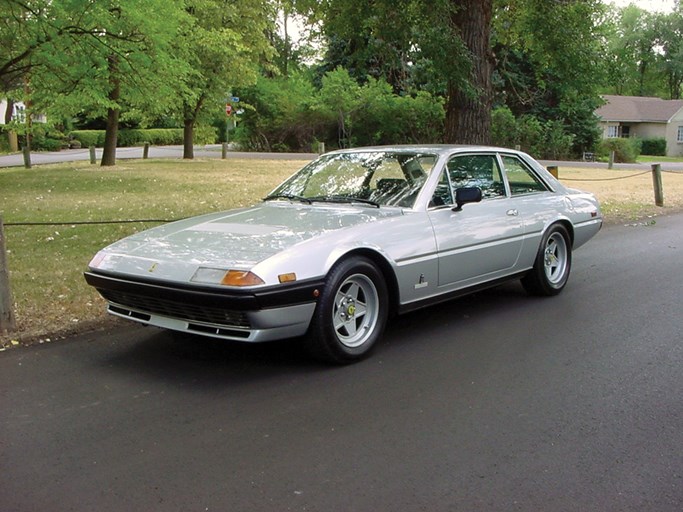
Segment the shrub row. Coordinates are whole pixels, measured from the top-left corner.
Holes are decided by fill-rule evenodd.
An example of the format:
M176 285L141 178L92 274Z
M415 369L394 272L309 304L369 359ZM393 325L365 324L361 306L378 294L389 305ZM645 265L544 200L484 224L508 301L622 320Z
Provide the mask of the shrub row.
M117 145L120 147L140 146L146 143L157 146L170 145L178 145L183 143L183 129L179 128L171 128L167 129L125 129L119 130L118 134ZM78 141L82 147L88 147L93 146L100 147L104 146L105 130L75 130L69 133L69 138ZM194 134L194 143L201 145L215 143L217 138L216 128L210 126L201 126L195 127Z

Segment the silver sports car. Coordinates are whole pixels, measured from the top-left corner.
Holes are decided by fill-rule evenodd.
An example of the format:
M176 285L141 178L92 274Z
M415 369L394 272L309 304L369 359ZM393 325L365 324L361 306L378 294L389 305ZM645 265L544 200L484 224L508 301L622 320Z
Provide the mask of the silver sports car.
M110 314L158 327L224 339L256 342L301 336L308 350L317 358L338 363L352 362L366 356L383 332L390 315L404 313L517 278L530 294L552 296L562 291L569 277L573 251L597 234L603 222L599 204L593 195L565 187L532 158L518 151L489 147L429 145L363 148L330 152L307 164L254 207L210 214L174 222L130 236L101 250L92 260L84 278L106 298Z

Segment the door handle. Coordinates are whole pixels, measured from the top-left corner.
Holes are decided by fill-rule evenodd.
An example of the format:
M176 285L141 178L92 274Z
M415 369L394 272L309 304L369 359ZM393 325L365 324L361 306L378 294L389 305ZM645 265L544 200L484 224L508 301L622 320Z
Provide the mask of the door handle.
M510 209L505 213L509 216L518 216L519 213L517 209Z

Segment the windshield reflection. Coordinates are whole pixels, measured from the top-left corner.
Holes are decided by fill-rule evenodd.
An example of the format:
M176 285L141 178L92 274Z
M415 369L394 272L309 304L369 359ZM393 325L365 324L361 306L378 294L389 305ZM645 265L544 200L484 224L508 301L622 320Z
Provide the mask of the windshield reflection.
M393 151L365 151L349 153L324 155L304 167L272 192L266 199L277 199L296 200L304 202L341 202L356 203L374 206L395 206L411 208L434 166L437 159L436 155L425 153Z

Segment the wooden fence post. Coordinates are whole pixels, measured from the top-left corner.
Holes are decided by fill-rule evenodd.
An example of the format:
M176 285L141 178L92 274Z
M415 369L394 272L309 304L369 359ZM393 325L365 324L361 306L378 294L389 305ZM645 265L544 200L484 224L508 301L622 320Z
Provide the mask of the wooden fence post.
M228 144L227 142L223 142L221 148L221 157L222 159L226 159L227 157L228 148Z
M611 151L609 155L608 169L613 169L614 162L615 158L615 152L613 151Z
M9 280L9 273L6 254L4 228L2 217L0 217L0 334L5 334L16 329L16 324L13 311L13 303Z
M24 165L26 169L31 169L31 160L30 147L27 145L25 145L22 150L23 154Z
M661 173L661 164L651 164L652 172L653 184L654 190L655 202L656 206L663 207L664 205L664 199L662 182Z
M95 165L97 161L96 154L96 150L95 146L89 146L90 163L93 165Z

